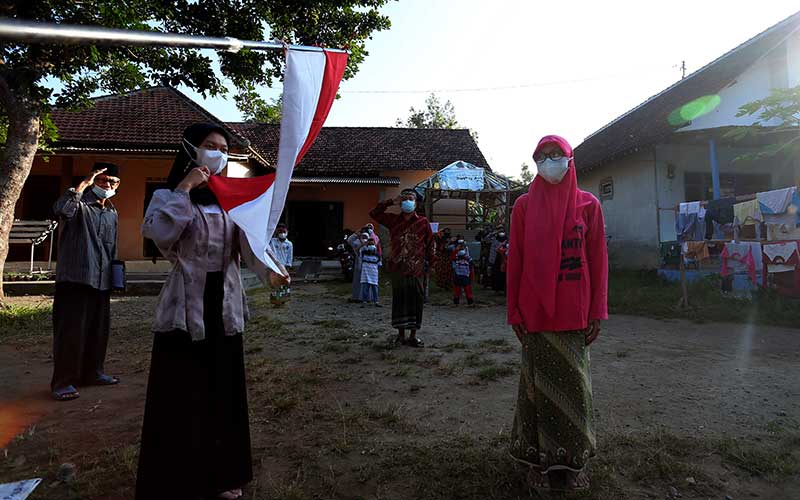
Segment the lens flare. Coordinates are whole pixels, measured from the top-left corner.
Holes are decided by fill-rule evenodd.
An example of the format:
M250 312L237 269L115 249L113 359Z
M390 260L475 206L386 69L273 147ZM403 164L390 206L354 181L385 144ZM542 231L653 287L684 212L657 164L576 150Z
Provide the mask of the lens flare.
M45 404L41 401L32 398L30 399L18 400L11 402L0 402L0 449L6 447L12 440L34 424L42 417L46 410Z
M706 95L693 100L672 111L668 118L669 124L673 126L683 126L700 117L712 111L718 107L721 102L720 96L716 95Z

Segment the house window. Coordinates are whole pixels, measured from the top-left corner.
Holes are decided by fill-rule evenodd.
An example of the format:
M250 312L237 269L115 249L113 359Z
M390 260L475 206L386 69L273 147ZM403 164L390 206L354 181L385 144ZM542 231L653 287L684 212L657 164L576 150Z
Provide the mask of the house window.
M722 198L752 194L770 190L771 182L770 174L742 174L722 173L720 177L720 193ZM688 172L685 175L685 201L709 200L713 199L713 185L710 173Z
M612 200L614 195L613 180L611 177L603 179L600 183L599 188L599 198L602 200Z

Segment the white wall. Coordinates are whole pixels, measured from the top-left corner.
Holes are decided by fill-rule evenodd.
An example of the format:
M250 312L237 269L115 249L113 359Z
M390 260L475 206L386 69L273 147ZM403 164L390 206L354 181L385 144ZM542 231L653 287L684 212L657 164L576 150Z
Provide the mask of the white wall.
M613 180L614 190L613 199L601 200L605 219L607 236L609 236L609 256L612 267L619 268L652 268L658 266L658 250L659 246L656 216L654 169L652 152L641 152L579 176L579 187L583 190L591 192L599 197L600 182L609 177Z
M773 88L785 88L800 85L800 33L795 33L792 37L738 76L731 85L721 90L718 95L721 99L719 106L713 111L696 119L689 125L679 130L688 131L716 128L726 126L745 126L750 125L757 119L757 115L736 118L740 106L768 96Z

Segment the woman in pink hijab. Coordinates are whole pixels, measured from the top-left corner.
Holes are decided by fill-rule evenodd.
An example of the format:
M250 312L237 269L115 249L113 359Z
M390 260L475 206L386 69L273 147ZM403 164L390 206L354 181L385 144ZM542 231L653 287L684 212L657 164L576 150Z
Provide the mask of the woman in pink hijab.
M513 208L507 269L508 321L522 345L522 364L518 400L512 434L512 454L517 460L530 466L529 481L538 490L579 490L588 488L589 482L585 467L589 458L595 455L596 440L594 432L589 346L600 334L600 320L607 319L608 258L601 205L595 196L578 188L572 148L564 138L552 135L541 139L533 155L538 173L528 192L519 198Z

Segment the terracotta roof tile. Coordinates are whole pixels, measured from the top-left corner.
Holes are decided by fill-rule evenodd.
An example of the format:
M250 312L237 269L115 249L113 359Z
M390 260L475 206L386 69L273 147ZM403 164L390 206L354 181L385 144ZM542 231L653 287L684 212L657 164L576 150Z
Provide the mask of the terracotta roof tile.
M318 137L295 171L297 176L346 175L374 176L385 170L438 170L457 160L462 160L490 170L489 165L467 129L427 129L372 127L323 127ZM254 123L228 123L251 141L251 147L274 166L277 155L280 126Z
M188 125L198 122L207 122L221 125L231 133L234 141L241 148L245 147L246 141L233 130L176 89L169 87L154 87L120 95L106 96L93 99L94 107L77 112L60 109L53 110L53 118L57 126L60 138L55 146L72 146L158 148L168 147L172 150L180 141L182 132Z

